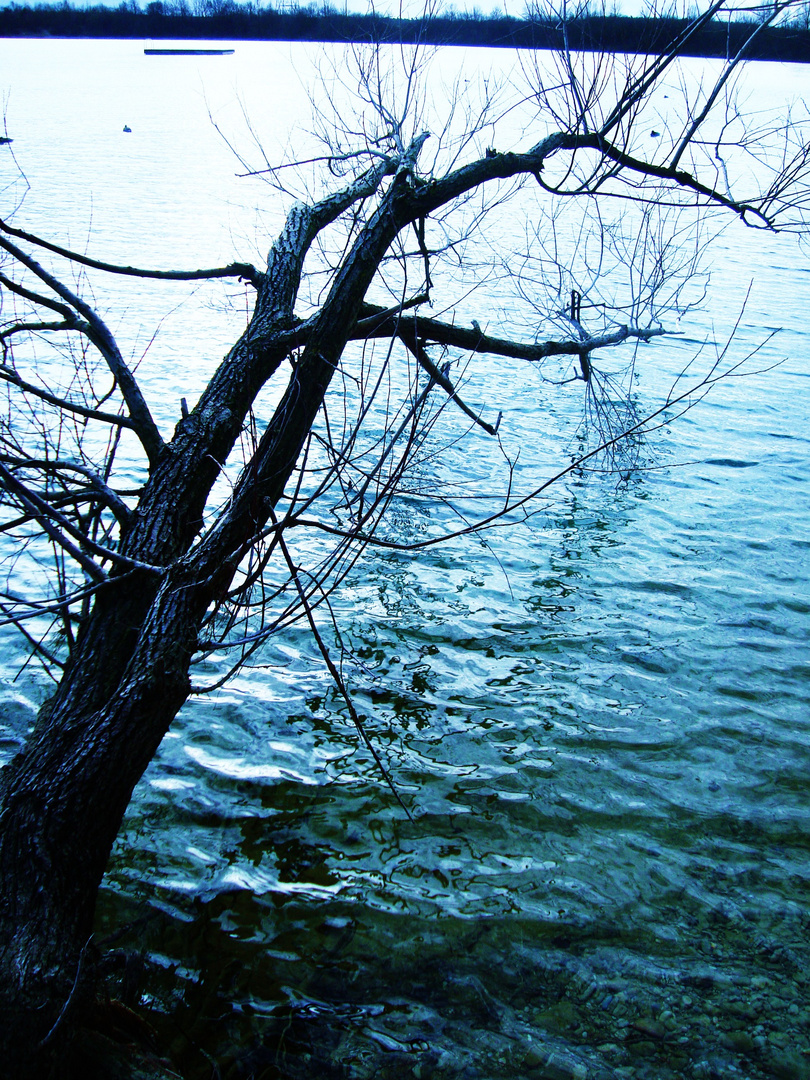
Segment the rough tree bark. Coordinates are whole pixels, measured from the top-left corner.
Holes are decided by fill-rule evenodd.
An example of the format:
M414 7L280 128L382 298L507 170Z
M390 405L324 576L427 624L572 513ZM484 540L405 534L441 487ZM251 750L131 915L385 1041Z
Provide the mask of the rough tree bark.
M255 303L248 327L219 366L198 401L165 442L109 331L91 309L31 256L32 248L115 273L145 273L91 261L2 222L0 247L46 294L4 272L0 282L15 298L51 310L65 328L84 335L104 358L125 403L121 423L137 434L149 464L147 480L134 505L118 505L118 540L97 550L86 536L74 544L97 588L81 621L55 694L41 711L24 749L2 772L0 823L0 1049L8 1078L57 1075L72 1030L92 1000L91 940L96 895L115 838L135 786L190 692L189 669L207 613L227 592L250 547L273 526L273 512L287 488L348 342L356 338L398 337L446 392L455 388L427 355L431 344L535 361L552 354L589 358L594 350L658 336L662 326L633 319L590 336L572 331L568 337L535 342L513 342L449 322L372 305L365 299L386 255L402 232L485 185L525 176L542 194L555 192L544 168L560 154L588 162L579 190L591 195L619 178L704 205L729 211L750 222L772 228L791 199L789 190L740 201L683 166L684 140L675 138L670 157L644 158L633 147L630 131L639 103L678 54L651 60L597 124L586 106L524 153L488 151L438 177L420 175L418 164L427 136L421 133L404 146L393 130L385 156L376 151L363 171L336 194L292 209L262 272L243 265L183 276L240 275L255 286ZM292 366L285 391L217 522L203 530L203 512L260 390L290 359ZM315 315L301 321L295 312L306 257L316 237L348 211L364 216L333 273L328 294ZM0 454L7 504L70 549L70 523L25 477L26 458ZM15 392L30 387L12 364L5 362L0 373ZM707 116L694 110L681 131L693 141ZM417 258L428 260L422 223ZM4 328L4 349L20 327Z

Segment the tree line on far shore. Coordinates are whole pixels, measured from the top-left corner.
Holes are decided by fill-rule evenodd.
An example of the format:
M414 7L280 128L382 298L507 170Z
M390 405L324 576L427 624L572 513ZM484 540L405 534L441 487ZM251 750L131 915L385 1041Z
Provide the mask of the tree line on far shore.
M574 50L656 54L678 39L690 21L676 17L651 19L610 14L584 14L562 25L560 20L539 13L520 18L503 15L482 16L479 12L449 13L414 19L391 18L375 14L351 14L337 9L328 2L306 5L293 0L281 9L262 7L253 0L195 0L193 7L185 0L152 0L142 9L132 0L125 0L117 7L96 6L74 7L65 1L60 6L11 4L0 10L0 37L52 36L56 37L337 41L416 42L444 45L545 49L560 49L567 34L567 45ZM789 24L764 28L750 49L750 59L810 62L810 31L806 21L795 19ZM723 57L735 55L751 33L751 24L744 21L712 20L693 35L682 55Z

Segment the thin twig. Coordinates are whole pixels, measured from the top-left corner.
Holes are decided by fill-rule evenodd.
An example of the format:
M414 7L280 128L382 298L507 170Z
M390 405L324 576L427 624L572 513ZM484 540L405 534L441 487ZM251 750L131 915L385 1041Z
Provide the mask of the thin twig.
M298 568L295 566L281 532L278 532L279 546L289 570L308 621L311 631L331 676L347 707L354 723L366 746L372 755L387 785L410 821L414 820L410 811L403 801L377 751L370 739L357 712L345 683L332 659L328 649L318 630L310 604L300 581Z

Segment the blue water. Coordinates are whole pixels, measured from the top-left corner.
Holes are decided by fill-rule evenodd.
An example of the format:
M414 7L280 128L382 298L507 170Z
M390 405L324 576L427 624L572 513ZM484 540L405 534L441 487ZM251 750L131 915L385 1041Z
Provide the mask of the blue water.
M810 728L808 706L810 377L806 263L796 240L735 230L712 245L709 304L681 325L682 337L640 351L641 401L657 402L703 341L725 339L753 283L728 359L736 362L781 328L748 365L750 375L721 382L695 410L647 439L643 469L624 477L584 468L561 480L529 521L414 553L368 552L333 600L345 672L359 712L414 821L407 820L362 744L303 626L276 637L228 687L188 702L138 788L105 878L97 937L132 923L120 947L145 953L140 995L187 1076L299 1077L757 1077L810 1075L810 1013L807 1009ZM257 180L243 180L207 115L237 127L242 98L272 149L287 137L268 125L276 112L303 117L306 48L239 43L235 57L158 67L141 56L142 42L5 42L0 47L13 147L30 183L18 220L108 258L154 265L206 265L259 255L280 220L282 201ZM191 399L245 321L245 292L180 286L121 295L93 281L127 349L143 359L144 382L172 424L181 394ZM538 373L485 362L468 371L471 399L503 414L501 435L508 451L522 450L515 481L526 491L563 466L576 446L582 387L550 388ZM483 432L454 445L462 421L450 416L410 498L399 503L390 529L399 540L431 536L459 519L432 495L461 478L488 492L501 457ZM11 754L48 686L6 636L0 688L0 751ZM753 88L773 93L774 66L752 68ZM221 669L213 659L194 673L199 686L214 680ZM780 86L801 85L804 69L785 67ZM315 539L303 537L301 557L317 559ZM166 315L158 337L146 350L155 319ZM698 382L711 345L693 369Z

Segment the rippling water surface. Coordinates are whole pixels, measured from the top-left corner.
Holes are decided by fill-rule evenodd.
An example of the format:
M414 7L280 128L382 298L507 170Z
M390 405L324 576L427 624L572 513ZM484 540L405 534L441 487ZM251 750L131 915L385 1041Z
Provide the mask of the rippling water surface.
M292 630L266 648L258 668L185 707L137 791L105 880L98 937L132 923L120 945L145 955L141 987L187 1076L270 1077L804 1077L810 1075L808 907L810 882L808 590L808 295L806 262L793 240L730 232L718 243L713 263L713 307L684 327L685 339L645 351L643 392L655 397L707 334L728 330L757 271L734 348L742 356L780 326L757 367L784 360L779 368L722 385L695 411L654 438L653 468L626 482L593 474L570 476L531 523L412 556L370 554L336 603L357 705L415 820L408 822L358 740L305 631ZM188 266L258 258L281 220L275 202L257 182L240 180L207 115L233 123L241 100L279 146L306 108L298 79L312 55L303 47L239 44L233 59L156 61L141 56L142 42L2 42L0 69L13 148L32 185L19 221L116 261ZM194 394L244 322L245 294L172 286L174 308L142 365L151 393L171 401ZM524 449L521 477L550 475L578 406L574 391L540 412L549 392L524 372L482 372L480 397L504 409L505 440ZM47 688L7 642L2 663L1 750L11 754ZM116 324L132 356L145 351L160 298L144 289ZM423 504L403 510L403 529L433 528L447 511ZM488 477L490 445L482 434L460 465ZM762 64L750 76L754 90L775 85L775 67ZM779 85L801 87L804 69L779 68Z

